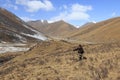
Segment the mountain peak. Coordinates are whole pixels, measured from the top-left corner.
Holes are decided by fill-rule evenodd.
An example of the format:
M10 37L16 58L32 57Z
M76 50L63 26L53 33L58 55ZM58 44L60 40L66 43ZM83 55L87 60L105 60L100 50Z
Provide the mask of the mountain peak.
M43 20L43 24L48 24L48 21L47 20Z
M64 23L68 23L63 20L58 20L60 21L55 21L57 22Z

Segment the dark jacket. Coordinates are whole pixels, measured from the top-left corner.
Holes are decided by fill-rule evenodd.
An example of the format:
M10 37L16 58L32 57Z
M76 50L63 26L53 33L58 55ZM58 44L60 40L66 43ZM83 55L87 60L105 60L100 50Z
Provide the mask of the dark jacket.
M84 51L81 45L78 45L80 46L76 48L72 51L78 51L79 54L83 54L84 52Z

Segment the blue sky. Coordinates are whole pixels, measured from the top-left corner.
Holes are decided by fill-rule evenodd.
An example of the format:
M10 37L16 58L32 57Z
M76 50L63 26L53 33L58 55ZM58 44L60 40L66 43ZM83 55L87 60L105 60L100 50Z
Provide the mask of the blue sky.
M81 25L87 22L95 21L96 22L100 21L114 17L120 16L120 0L0 0L0 7L2 7L10 11L19 17L26 21L33 20L48 20L50 22L61 20L63 20L70 23L74 25Z

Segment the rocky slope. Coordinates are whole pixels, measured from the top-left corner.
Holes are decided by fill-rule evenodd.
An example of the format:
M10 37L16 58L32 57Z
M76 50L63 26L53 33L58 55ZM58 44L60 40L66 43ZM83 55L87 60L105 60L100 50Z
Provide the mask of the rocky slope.
M43 34L39 32L27 24L15 15L12 13L6 10L7 9L0 8L0 42L26 42L32 40L45 40L46 38Z

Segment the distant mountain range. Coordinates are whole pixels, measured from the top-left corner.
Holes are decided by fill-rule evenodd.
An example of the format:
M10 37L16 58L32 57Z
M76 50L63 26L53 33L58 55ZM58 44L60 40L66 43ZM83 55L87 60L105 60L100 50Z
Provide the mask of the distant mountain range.
M50 23L46 20L41 21L41 20L25 22L12 13L2 8L0 8L0 42L24 42L40 40L45 40L49 37L50 38L60 38L76 40L80 41L97 42L113 42L120 41L120 17L118 17L102 21L97 23L89 22L83 25L79 28L77 28L70 24L62 20L56 22Z
M68 34L73 32L74 31L78 30L77 29L77 28L70 24L62 20L56 22L50 23L47 22L47 20L41 21L42 20L39 20L35 21L31 21L27 22L27 23L36 29L45 34L51 37L63 37Z
M81 26L79 27L81 28L76 28L72 25L68 23L61 20L62 21L58 21L53 23L49 23L46 21L41 22L40 20L38 21L34 21L28 22L28 24L40 31L49 36L56 37L71 39L77 40L80 41L97 42L115 42L120 40L120 17L115 17L117 18L114 18L102 21L97 23L91 22L89 22Z
M30 26L15 15L12 13L6 10L7 9L0 8L0 42L25 42L29 41L44 40L48 38L46 37L41 33L32 27Z

